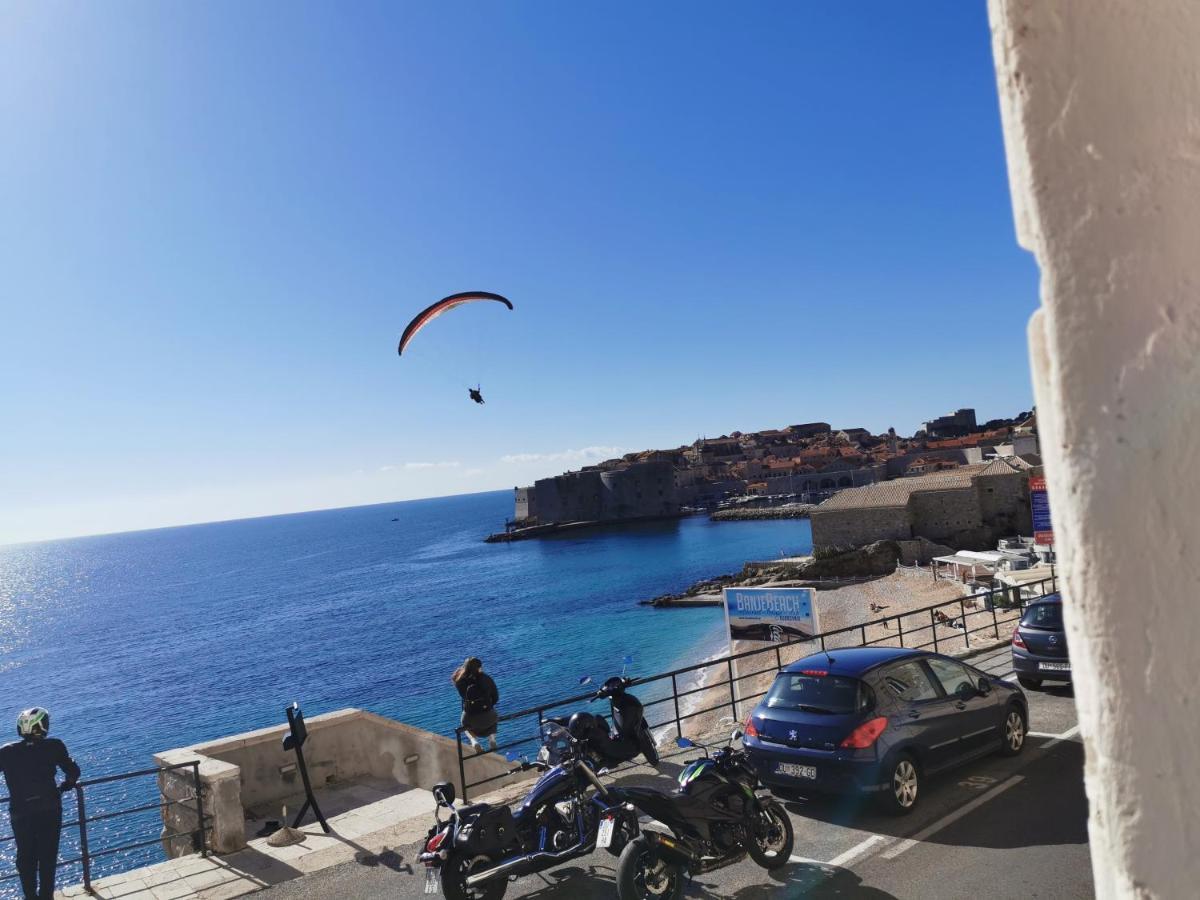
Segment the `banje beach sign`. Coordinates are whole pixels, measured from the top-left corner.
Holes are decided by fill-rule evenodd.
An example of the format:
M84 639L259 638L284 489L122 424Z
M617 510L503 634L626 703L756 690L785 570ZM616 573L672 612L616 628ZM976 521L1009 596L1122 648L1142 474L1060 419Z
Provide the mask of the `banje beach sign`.
M793 587L724 588L723 594L728 640L752 640L782 642L807 639L819 633L819 628L813 589Z

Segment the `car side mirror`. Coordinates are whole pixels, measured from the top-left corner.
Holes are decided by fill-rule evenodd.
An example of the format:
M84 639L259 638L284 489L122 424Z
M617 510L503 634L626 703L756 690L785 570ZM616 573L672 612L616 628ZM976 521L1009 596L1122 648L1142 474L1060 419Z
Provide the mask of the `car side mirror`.
M978 694L977 689L968 682L961 682L956 691L957 698L964 701L971 699Z
M449 782L442 782L435 785L431 791L438 805L448 807L452 805L456 797L456 793L454 785Z
M978 693L982 696L987 696L991 691L992 687L990 681L984 678L980 678L978 685Z

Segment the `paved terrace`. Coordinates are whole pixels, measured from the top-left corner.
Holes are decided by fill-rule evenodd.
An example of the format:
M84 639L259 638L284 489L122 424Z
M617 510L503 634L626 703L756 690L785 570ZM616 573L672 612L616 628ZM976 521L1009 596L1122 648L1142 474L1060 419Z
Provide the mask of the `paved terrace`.
M1093 895L1086 827L1087 803L1083 785L1083 749L1077 738L1074 702L1070 689L1030 692L1032 734L1025 752L1012 760L994 756L930 781L921 807L909 818L882 817L865 804L837 801L787 803L796 832L795 857L779 872L767 873L748 861L696 878L685 892L690 898L752 900L769 897L958 898L966 896L1085 898ZM413 791L381 799L329 818L334 834L326 837L317 826L307 826L303 844L272 849L260 838L243 851L226 857L187 857L96 882L96 896L126 900L222 900L266 889L264 900L365 900L422 897L424 872L416 858L432 816L432 801L425 791ZM510 884L507 896L556 900L612 899L616 860L603 851ZM676 753L661 766L661 775L646 766L624 772L618 783L647 782L676 775L686 754ZM973 663L1000 676L1011 671L1008 644L975 657ZM511 786L485 799L506 800L523 794L521 786ZM59 896L83 897L79 886Z

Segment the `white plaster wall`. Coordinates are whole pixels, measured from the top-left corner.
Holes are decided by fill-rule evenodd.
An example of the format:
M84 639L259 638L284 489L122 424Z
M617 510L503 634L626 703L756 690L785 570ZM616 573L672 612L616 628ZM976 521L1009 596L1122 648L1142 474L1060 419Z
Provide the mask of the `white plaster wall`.
M1091 848L1099 897L1192 897L1200 895L1200 725L1196 659L1200 648L1200 254L1200 3L1193 0L1092 0L1073 2L990 0L994 52L1019 243L1034 253L1042 271L1042 308L1030 322L1030 341L1043 451L1065 590L1081 730L1086 745Z

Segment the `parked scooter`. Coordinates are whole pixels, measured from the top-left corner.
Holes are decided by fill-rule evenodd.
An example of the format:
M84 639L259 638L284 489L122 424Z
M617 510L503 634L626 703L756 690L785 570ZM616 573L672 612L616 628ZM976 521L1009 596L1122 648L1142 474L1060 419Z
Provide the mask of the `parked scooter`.
M453 783L440 783L433 791L437 803L434 826L429 831L424 852L418 858L427 865L425 894L441 892L447 900L501 900L509 879L540 871L594 851L602 818L605 822L604 847L617 856L638 833L638 819L632 808L614 804L592 763L592 751L586 738L577 737L559 722L547 721L542 728L543 745L537 761L524 761L509 773L533 770L544 772L516 811L483 803L457 808ZM447 821L441 819L442 807L451 812Z
M736 863L748 855L759 865L770 870L787 863L795 841L791 821L782 806L764 791L743 750L731 746L743 733L735 729L728 744L711 754L703 745L704 756L689 763L678 777L679 788L670 793L647 787L609 788L610 800L626 803L668 827L670 835L647 829L625 846L616 868L619 900L677 900L683 894L685 874L697 875ZM676 743L685 748L699 746L682 737ZM602 822L601 838L608 829ZM604 816L617 815L612 808Z
M640 754L652 765L658 766L659 755L640 700L627 690L634 680L621 675L608 678L590 699L588 703L608 698L613 724L611 728L603 715L582 711L567 717L558 717L549 720L567 727L576 737L585 738L589 747L602 767L612 767L631 760ZM591 678L581 679L581 684L590 684Z

